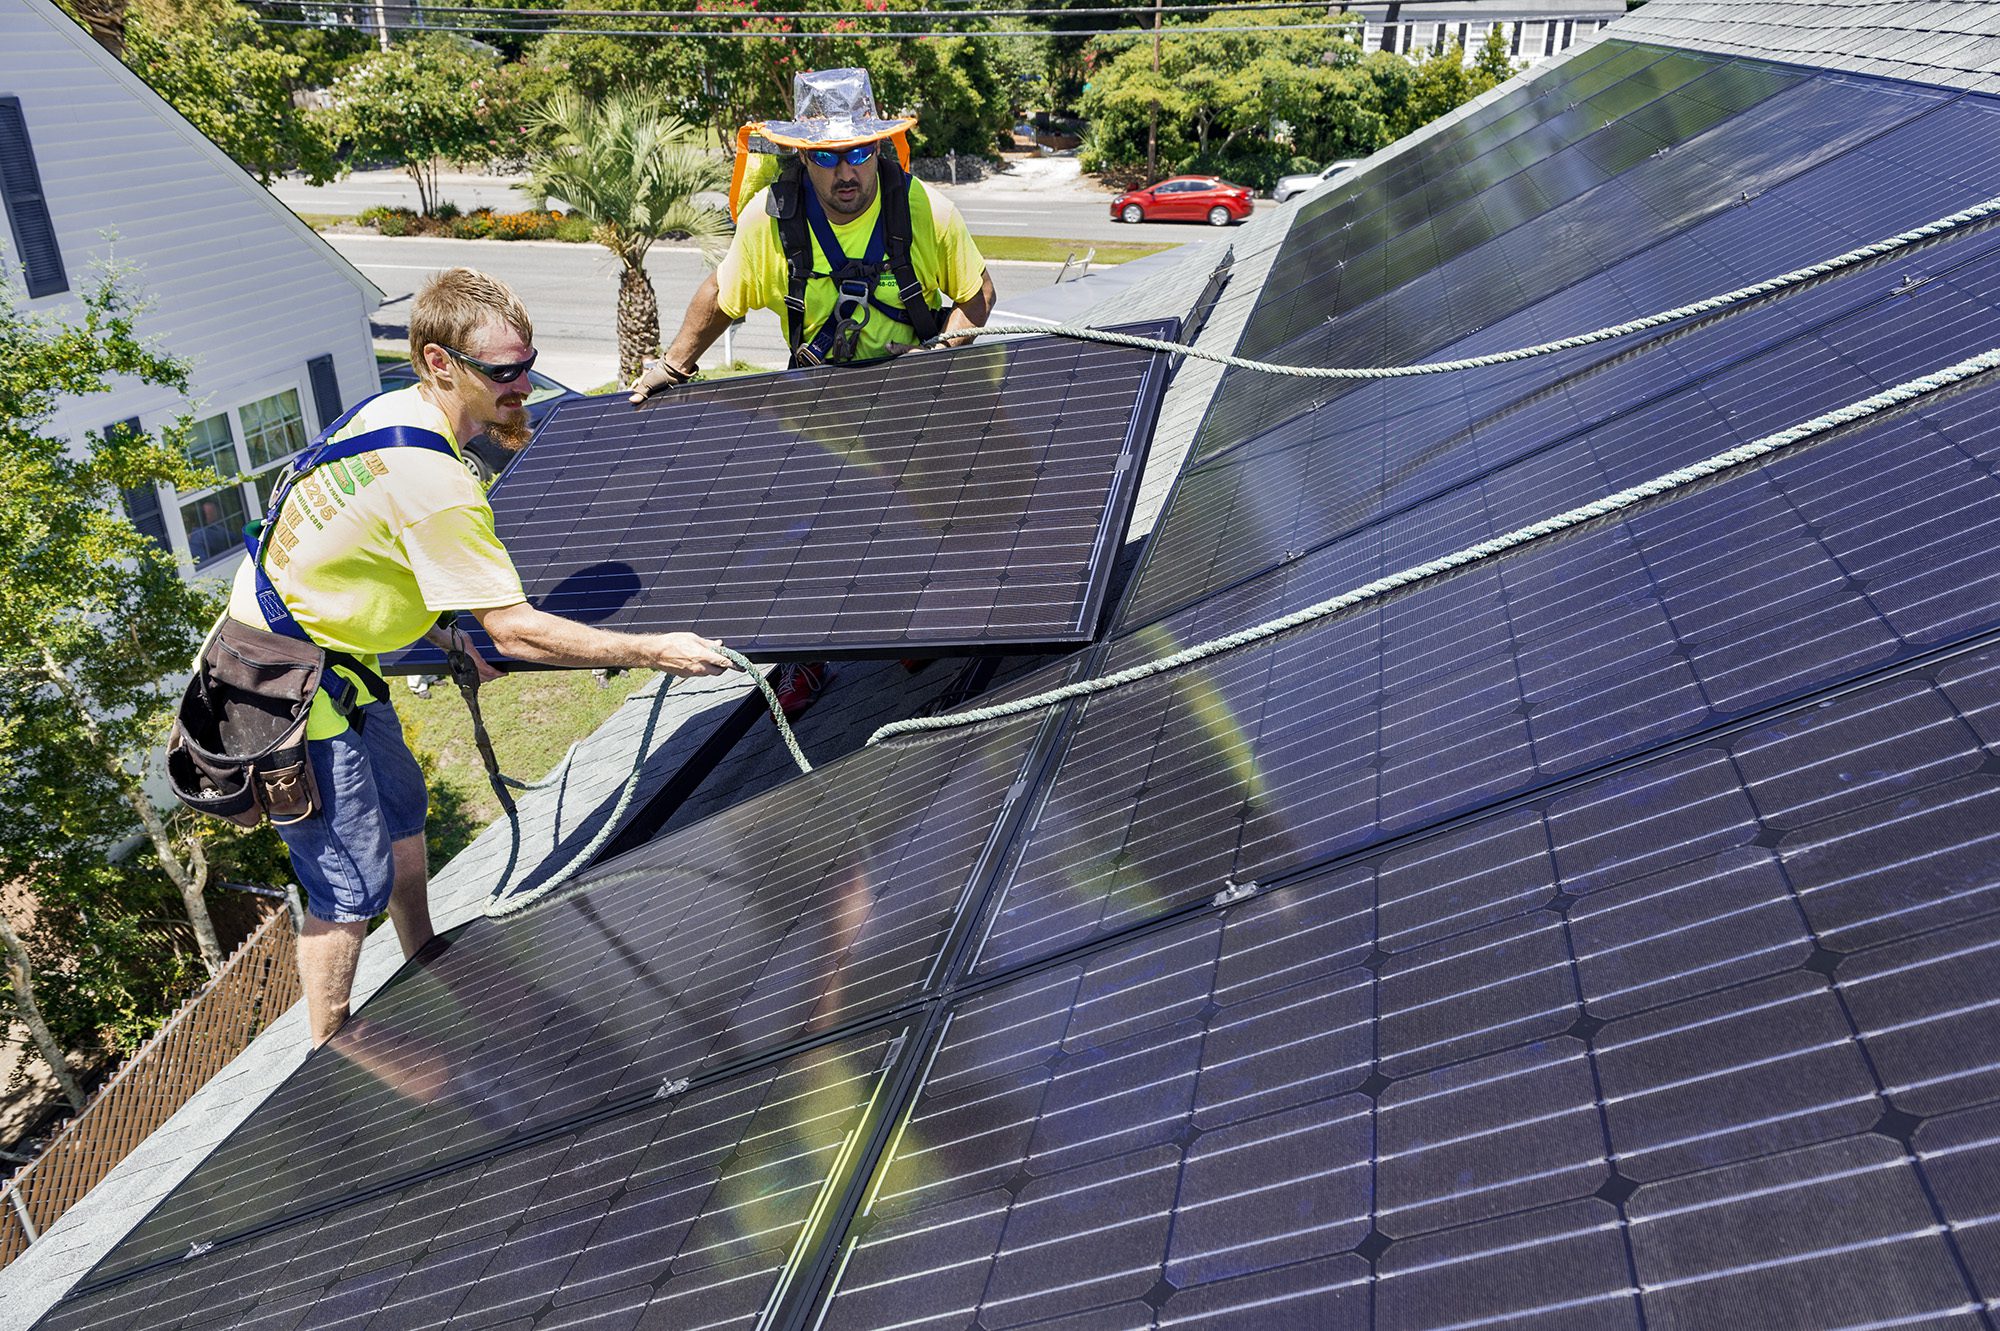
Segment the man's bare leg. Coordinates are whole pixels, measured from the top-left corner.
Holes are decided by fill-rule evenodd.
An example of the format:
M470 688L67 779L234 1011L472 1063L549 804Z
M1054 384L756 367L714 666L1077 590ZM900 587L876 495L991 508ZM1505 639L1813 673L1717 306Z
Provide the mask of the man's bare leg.
M308 1006L312 1046L316 1048L330 1039L348 1017L351 990L366 929L365 922L335 923L307 915L298 942L298 964Z
M421 833L392 842L394 885L388 907L389 918L396 930L405 959L411 957L434 936L427 900L427 850L425 836Z

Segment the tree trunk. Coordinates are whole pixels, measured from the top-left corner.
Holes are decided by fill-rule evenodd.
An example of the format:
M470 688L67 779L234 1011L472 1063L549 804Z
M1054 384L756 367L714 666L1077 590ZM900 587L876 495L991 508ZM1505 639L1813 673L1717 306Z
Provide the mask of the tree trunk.
M70 704L101 766L113 778L126 802L139 819L164 870L181 894L207 972L213 977L223 965L224 957L202 895L208 878L208 865L197 841L194 845L191 866L182 862L163 818L137 779L105 741L87 702L45 646L42 650L44 673Z
M75 11L92 37L109 52L122 60L125 54L126 0L75 0Z
M25 947L4 914L0 912L0 947L4 947L12 976L14 1005L41 1056L52 1070L65 1096L73 1107L80 1111L85 1105L85 1096L68 1067L66 1056L46 1024L35 996L32 963Z
M642 266L627 259L621 271L617 307L617 324L620 362L619 379L628 383L641 372L644 359L657 351L660 338L659 312L656 293Z

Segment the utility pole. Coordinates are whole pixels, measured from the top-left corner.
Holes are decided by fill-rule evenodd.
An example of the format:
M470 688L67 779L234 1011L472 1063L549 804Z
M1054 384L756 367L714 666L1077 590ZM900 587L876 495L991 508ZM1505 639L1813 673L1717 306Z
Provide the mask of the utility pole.
M1158 99L1155 97L1149 118L1146 183L1150 185L1156 178ZM1155 75L1159 75L1161 63L1160 29L1162 0L1155 0L1153 36L1152 68Z

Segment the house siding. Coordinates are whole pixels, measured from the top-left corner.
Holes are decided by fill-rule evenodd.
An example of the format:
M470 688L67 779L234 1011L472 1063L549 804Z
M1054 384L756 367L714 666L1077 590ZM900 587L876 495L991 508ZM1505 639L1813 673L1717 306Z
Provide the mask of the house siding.
M11 233L1 266L26 311L73 312L95 266L112 260L128 269L150 306L139 319L140 331L192 366L191 390L186 400L169 390L132 385L62 404L53 423L55 431L76 440L112 421L135 416L155 430L192 406L197 417L227 412L289 387L299 393L308 432L319 427L307 366L316 357L332 355L342 400L352 403L379 390L368 321L382 294L47 0L0 0L0 95L19 97L72 290L26 300ZM168 495L162 501L174 539L184 548L176 501Z

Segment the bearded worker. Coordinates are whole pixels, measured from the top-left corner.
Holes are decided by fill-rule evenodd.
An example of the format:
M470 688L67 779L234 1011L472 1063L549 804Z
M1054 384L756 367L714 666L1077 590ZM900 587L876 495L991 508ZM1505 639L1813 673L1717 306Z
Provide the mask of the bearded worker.
M744 202L727 256L696 290L675 340L630 386L633 403L694 378L700 356L753 307L771 310L785 323L792 367L872 361L907 351L935 337L963 332L960 345L989 318L995 302L994 284L961 216L949 200L903 170L889 141L915 124L915 117L881 118L866 70L845 68L798 73L794 81L794 120L765 122L755 128L767 143L796 152L773 183ZM800 712L817 695L826 677L821 665L786 665L774 681L786 714Z
M713 675L732 668L717 642L691 633L625 634L583 625L529 606L480 484L464 466L460 445L483 431L509 449L525 447L533 329L523 305L505 284L471 269L455 268L429 277L413 299L408 328L416 385L369 399L334 425L327 439L347 442L372 433L382 446L321 464L298 476L268 518L261 555L239 568L227 613L244 623L285 633L295 629L329 653L328 680L312 701L306 743L322 807L308 818L279 826L309 908L297 947L314 1046L330 1038L346 1018L366 922L386 910L407 958L430 940L425 835L428 791L377 671L377 656L424 638L447 650L467 650L462 631L439 626L440 616L465 611L475 616L502 654L550 665L651 667L682 676ZM480 660L482 679L499 673Z

